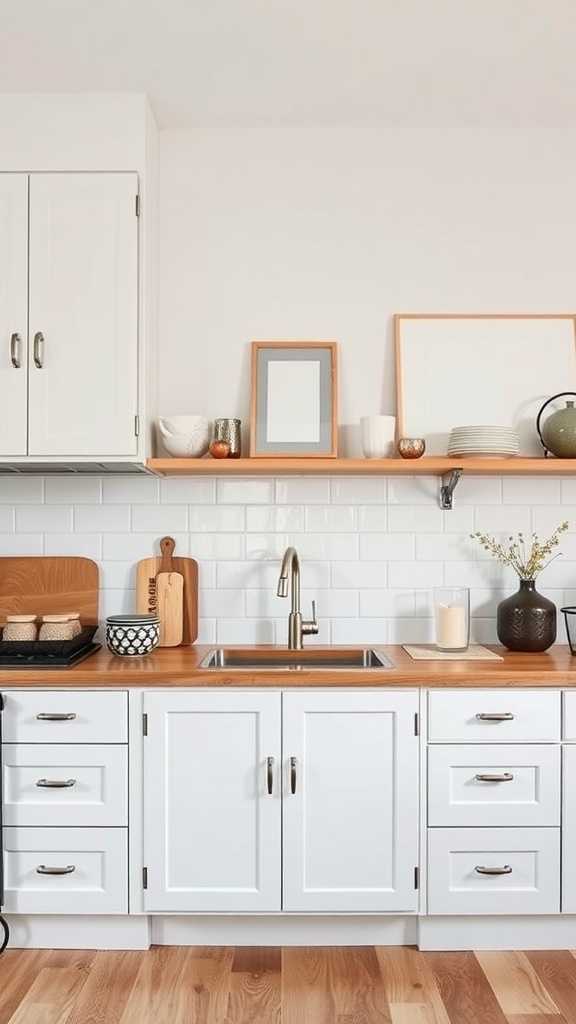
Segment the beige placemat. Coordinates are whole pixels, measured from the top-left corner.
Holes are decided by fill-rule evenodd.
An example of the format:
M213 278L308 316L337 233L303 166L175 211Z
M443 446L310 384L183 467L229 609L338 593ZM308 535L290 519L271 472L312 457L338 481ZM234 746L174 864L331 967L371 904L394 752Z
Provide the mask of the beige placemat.
M469 661L476 660L482 661L497 660L504 660L501 656L480 645L470 645L465 651L459 652L447 652L439 650L435 646L411 645L403 645L403 648L413 660L421 660L448 661L465 660Z

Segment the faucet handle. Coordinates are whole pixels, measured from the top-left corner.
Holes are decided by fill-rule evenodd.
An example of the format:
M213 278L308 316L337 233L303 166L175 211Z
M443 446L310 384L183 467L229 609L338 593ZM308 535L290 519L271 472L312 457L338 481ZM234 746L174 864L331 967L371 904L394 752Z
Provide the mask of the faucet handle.
M302 635L315 635L319 633L319 628L316 611L316 601L312 599L312 620L302 621Z

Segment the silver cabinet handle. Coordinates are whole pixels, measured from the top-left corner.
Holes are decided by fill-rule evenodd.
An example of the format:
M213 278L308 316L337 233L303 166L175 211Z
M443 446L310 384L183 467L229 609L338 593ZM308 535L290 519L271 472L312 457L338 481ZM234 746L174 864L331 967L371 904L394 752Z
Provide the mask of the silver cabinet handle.
M12 366L17 369L21 368L21 337L19 333L16 332L11 335L10 344L10 354Z
M76 713L38 713L36 716L37 720L51 722L70 721L76 719Z
M36 785L39 788L59 789L64 788L72 788L76 783L76 779L58 780L52 780L44 778L37 780Z
M512 868L509 864L502 867L496 867L476 866L475 871L480 874L493 876L498 875L506 875L512 873Z
M44 367L44 336L42 332L36 332L33 341L33 357L35 365L39 370Z
M37 873L41 875L65 875L73 873L76 869L75 865L68 865L64 867L48 867L44 865L39 865L36 870Z
M270 756L266 758L267 774L267 789L268 795L273 795L274 771L274 757Z
M476 718L481 721L498 722L507 721L511 721L514 719L514 715L509 712L504 713L477 713Z
M475 780L482 782L506 782L513 781L514 777L512 773L506 772L498 774L485 773L475 774Z
M296 792L297 776L297 761L296 757L290 757L290 785L291 793L293 796Z

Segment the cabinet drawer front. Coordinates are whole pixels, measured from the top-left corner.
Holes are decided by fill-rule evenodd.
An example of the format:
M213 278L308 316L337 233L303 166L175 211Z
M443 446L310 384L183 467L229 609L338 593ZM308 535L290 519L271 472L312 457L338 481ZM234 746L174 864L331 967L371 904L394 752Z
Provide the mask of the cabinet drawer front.
M127 913L127 829L77 828L4 828L5 908L7 913L54 914L96 914Z
M485 828L442 829L428 830L428 912L433 915L558 914L560 909L560 830L553 828L534 829L514 828L491 829Z
M470 745L451 745L430 747L428 751L428 825L433 826L560 826L560 747L544 745Z
M554 742L560 740L560 691L521 691L513 689L472 689L464 691L434 691L429 694L429 742L462 742L485 743L516 742Z
M63 691L4 691L5 711L3 718L4 743L127 743L127 694L122 692Z
M563 728L563 739L572 742L576 742L576 692L564 692L563 697L564 705Z
M127 826L127 747L119 745L25 744L3 744L4 822L6 826Z

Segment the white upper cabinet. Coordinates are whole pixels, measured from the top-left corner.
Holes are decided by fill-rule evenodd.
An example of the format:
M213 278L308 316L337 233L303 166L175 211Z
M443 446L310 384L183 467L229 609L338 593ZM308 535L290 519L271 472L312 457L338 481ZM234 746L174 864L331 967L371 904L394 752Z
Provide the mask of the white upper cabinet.
M283 693L284 910L291 912L408 912L416 910L415 868L419 861L418 840L418 741L414 727L414 716L419 704L415 692L327 692L310 691Z
M29 253L29 456L130 457L137 453L135 419L138 409L138 226L136 214L137 175L128 173L30 174ZM2 354L2 375L6 364Z
M25 456L27 451L27 327L28 305L28 177L24 174L1 174L0 179L0 402L2 412L0 418L0 456Z
M281 882L281 796L279 771L281 742L281 695L261 690L232 692L189 692L167 691L145 694L144 707L149 719L145 744L145 863L148 868L148 887L145 893L146 911L185 912L264 912L280 910Z

